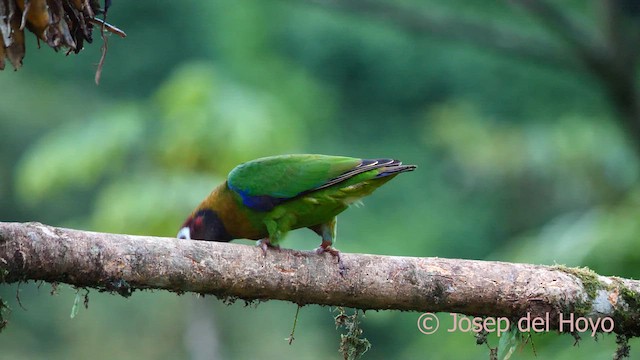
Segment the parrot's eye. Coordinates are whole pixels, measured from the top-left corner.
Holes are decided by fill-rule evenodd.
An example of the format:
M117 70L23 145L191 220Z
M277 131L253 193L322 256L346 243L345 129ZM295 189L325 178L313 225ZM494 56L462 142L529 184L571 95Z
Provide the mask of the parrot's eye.
M189 235L189 239L197 239L202 240L206 239L205 231L207 226L206 225L206 210L200 210L189 220L187 222L184 226L188 229Z
M187 219L178 233L177 237L181 239L193 240L225 241L231 240L232 238L226 231L224 225L215 212L209 209L204 209L198 211L192 216Z
M195 233L197 233L201 231L203 226L204 220L204 215L197 215L193 220L191 226L192 231Z
M202 211L187 219L180 230L177 235L178 238L190 240L191 239L203 239L205 215Z

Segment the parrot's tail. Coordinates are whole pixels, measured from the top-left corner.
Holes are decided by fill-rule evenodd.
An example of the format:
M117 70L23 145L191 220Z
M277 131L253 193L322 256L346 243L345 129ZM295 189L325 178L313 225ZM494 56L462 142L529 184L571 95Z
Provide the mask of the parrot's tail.
M401 161L388 159L378 159L377 161L388 161L388 163L384 163L384 165L380 168L381 172L375 177L378 178L389 176L401 173L415 170L418 167L415 165L403 165ZM366 160L369 161L371 160Z
M314 191L329 187L353 177L362 173L376 169L380 169L381 171L375 178L387 177L402 172L415 170L416 166L414 165L402 165L402 162L392 159L362 159L360 164L354 168L332 179L320 186L309 191L308 192Z

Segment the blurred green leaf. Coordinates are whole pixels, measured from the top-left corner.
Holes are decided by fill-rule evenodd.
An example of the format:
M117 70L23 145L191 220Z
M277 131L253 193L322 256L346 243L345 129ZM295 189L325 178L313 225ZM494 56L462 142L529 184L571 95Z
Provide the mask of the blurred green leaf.
M75 318L79 310L80 304L81 294L80 296L80 292L79 288L76 292L76 293L72 307L70 317L71 319Z
M303 119L297 119L294 112L287 108L281 100L273 95L245 86L219 76L212 65L204 63L189 63L177 70L158 92L156 99L161 112L159 122L160 126L158 138L155 144L156 151L163 166L171 169L194 170L205 170L224 175L236 164L258 157L290 152L306 142L306 135L303 131Z
M510 360L521 340L521 337L517 327L513 325L509 332L502 334L499 340L498 349L498 359L503 360Z
M107 114L99 115L90 120L66 124L56 129L35 143L21 159L17 169L16 182L18 191L22 199L32 204L44 200L47 196L67 188L74 187L85 189L95 185L106 174L121 171L129 159L131 149L138 142L142 132L142 124L137 107L130 105L124 105Z
M169 173L145 172L146 173L130 174L125 178L116 180L102 189L97 197L95 207L90 219L91 228L101 231L152 235L173 237L184 220L202 199L216 186L223 181L219 177L207 175L177 175Z

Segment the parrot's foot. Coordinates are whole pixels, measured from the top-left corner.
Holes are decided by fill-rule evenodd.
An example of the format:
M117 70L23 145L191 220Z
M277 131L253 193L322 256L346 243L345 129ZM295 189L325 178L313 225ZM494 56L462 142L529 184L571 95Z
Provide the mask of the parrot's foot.
M256 242L256 246L262 249L263 253L263 257L264 255L266 258L267 249L269 248L273 249L278 250L280 249L280 245L272 245L269 238L263 238L265 239L261 239Z
M346 267L345 267L340 254L340 251L332 247L332 243L323 241L320 246L315 250L317 254L321 255L322 254L326 252L330 253L333 256L337 258L338 265L339 269L339 274L343 277L345 276L346 272Z

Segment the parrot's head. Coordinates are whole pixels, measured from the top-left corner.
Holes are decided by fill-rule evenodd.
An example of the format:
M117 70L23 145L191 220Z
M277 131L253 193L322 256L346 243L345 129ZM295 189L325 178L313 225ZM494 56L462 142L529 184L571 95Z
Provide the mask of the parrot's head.
M180 239L216 241L221 241L225 242L233 239L227 232L222 221L216 213L215 211L208 209L202 209L197 211L186 220L176 236Z

